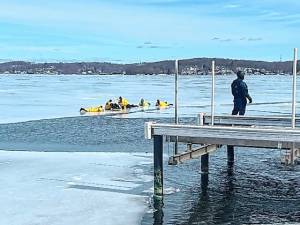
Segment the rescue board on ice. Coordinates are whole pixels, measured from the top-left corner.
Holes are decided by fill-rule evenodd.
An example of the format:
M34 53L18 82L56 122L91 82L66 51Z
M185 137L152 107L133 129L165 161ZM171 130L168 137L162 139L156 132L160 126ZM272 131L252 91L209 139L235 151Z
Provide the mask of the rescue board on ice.
M158 107L152 108L146 107L142 107L127 109L123 109L105 110L101 112L90 112L82 110L80 110L80 114L82 115L95 116L111 116L123 114L128 114L142 112L148 112L160 110L163 110L168 109L173 107L171 106L167 106L165 107Z

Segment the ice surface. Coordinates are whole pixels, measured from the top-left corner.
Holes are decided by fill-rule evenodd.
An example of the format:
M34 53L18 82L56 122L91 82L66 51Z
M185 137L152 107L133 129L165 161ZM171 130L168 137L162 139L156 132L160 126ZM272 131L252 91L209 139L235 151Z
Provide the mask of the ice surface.
M145 173L142 168L138 168L139 162L147 163L151 163L151 157L146 154L114 153L77 153L20 152L0 151L0 183L1 187L0 198L0 224L3 225L72 225L76 224L93 225L98 225L139 224L144 214L147 210L147 196L142 194L135 190L146 182L150 182L148 177L145 181Z
M120 95L125 97L133 104L137 104L140 100L140 98L144 98L152 104L148 110L144 112L139 111L124 115L119 115L119 117L149 118L166 117L174 116L174 107L162 110L156 110L154 106L157 99L159 99L174 103L174 76L163 76L159 75L147 76L119 76L121 75L110 76L50 75L0 75L0 103L1 109L0 123L4 123L53 118L79 116L79 108L84 107L103 105L109 99L116 100ZM291 104L286 102L291 102L292 76L246 76L245 81L247 82L254 104L248 106L247 114L272 114L291 113ZM195 116L200 112L210 112L211 80L211 76L180 76L178 86L179 116ZM215 99L215 111L217 114L224 113L230 113L232 109L232 98L230 90L230 85L235 76L216 76ZM278 104L268 104L273 102Z

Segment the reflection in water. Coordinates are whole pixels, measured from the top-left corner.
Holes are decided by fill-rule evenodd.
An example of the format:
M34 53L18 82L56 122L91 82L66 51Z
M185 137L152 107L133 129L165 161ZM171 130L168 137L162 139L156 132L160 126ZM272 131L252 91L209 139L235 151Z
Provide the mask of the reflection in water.
M235 205L236 200L235 195L235 185L234 181L235 181L234 171L233 162L228 162L227 171L227 175L224 179L225 181L224 185L224 189L222 190L222 194L223 196L220 201L220 206L219 213L216 219L216 221L221 222L219 223L226 221L234 221L235 215L235 211L236 203Z
M186 198L180 195L184 193L178 193L175 195L171 195L165 196L165 199L154 197L153 199L155 212L153 212L153 225L174 224L188 225L193 224L220 224L234 221L236 216L236 208L237 200L235 195L236 189L235 176L233 163L230 163L222 175L222 179L218 181L219 186L215 187L214 180L210 181L209 176L214 175L207 173L199 173L198 180L199 185L195 188L194 186L187 194L190 196ZM177 212L172 219L172 212ZM185 200L181 203L184 198Z
M209 182L209 174L207 173L201 173L201 186L200 184L201 191L199 190L195 191L199 193L198 198L195 200L191 209L186 209L189 213L189 215L185 222L179 223L181 224L185 224L190 225L188 224L193 224L196 222L200 224L204 223L205 224L209 221L202 215L208 215L210 212L210 199L208 186Z
M229 177L233 176L234 174L234 161L228 161L227 164L227 173Z
M209 181L208 177L208 173L202 173L201 176L201 199L204 200L208 200L208 181Z
M209 173L201 173L201 191L199 195L191 209L187 209L190 213L189 218L187 218L186 222L180 224L220 224L233 219L234 217L235 197L234 199L235 192L234 179L234 173L233 162L228 166L226 175L224 178L225 183L222 189L221 187L218 193L217 193L209 189ZM217 200L218 204L216 204L215 199L217 197L212 195L219 195L220 199Z
M163 223L163 219L164 215L163 210L164 203L163 201L163 197L159 197L153 196L154 205L152 206L154 206L154 210L153 215L154 221L153 225L162 225Z

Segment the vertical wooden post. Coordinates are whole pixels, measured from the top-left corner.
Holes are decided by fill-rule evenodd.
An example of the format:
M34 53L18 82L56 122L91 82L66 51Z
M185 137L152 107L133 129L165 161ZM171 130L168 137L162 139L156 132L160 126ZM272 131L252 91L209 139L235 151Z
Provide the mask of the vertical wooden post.
M204 173L208 173L209 169L209 155L208 153L206 154L201 156L201 172ZM199 115L198 113L198 120L197 122L199 126L204 126L205 119L204 117L204 113L200 113Z
M294 52L293 69L293 87L292 104L292 128L295 129L296 123L296 102L297 84L297 61L298 49L296 48L294 48ZM295 145L293 142L293 146L292 146L290 158L291 158L291 164L294 165L295 161Z
M188 143L187 146L187 151L192 151L192 143Z
M201 193L202 197L207 197L208 183L209 180L208 173L201 173L201 191L202 191Z
M215 108L215 61L212 61L212 81L211 96L211 126L215 125L214 124L214 120Z
M201 158L201 172L204 173L208 173L209 169L209 154L204 154L206 155L202 155Z
M175 124L178 124L178 80L179 68L179 64L177 59L175 62Z
M197 119L197 125L202 126L204 126L205 121L204 120L204 113L199 113Z
M297 48L294 49L294 54L293 71L293 87L292 104L292 127L294 130L295 126L296 109L296 94L297 90L296 90L297 85L296 81L297 73Z
M227 159L228 165L233 165L234 161L234 146L228 145L227 148Z
M178 124L178 95L178 79L179 67L178 60L175 60L175 124ZM176 137L175 144L174 149L175 147L174 152L176 154L178 154L178 137Z
M158 135L154 135L154 195L158 197L161 196L163 196L163 136Z

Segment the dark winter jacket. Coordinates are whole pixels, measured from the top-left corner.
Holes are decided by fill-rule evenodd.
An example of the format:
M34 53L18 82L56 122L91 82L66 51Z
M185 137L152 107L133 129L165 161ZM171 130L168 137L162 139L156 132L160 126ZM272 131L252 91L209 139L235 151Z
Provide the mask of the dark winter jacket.
M248 92L248 88L246 84L242 79L238 78L232 82L231 86L231 90L233 97L234 95L234 100L240 99L241 100L246 100L247 97L251 103L252 100Z

